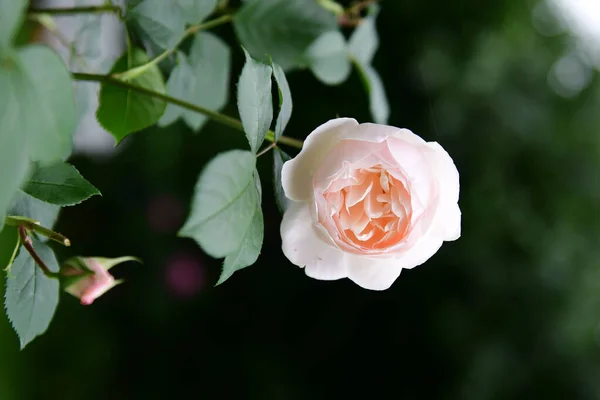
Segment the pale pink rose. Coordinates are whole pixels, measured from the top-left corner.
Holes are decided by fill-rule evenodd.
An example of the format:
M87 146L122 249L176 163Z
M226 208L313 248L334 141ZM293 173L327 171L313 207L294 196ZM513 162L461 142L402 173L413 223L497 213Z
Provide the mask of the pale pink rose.
M291 262L305 269L306 275L319 280L335 280L347 277L363 288L385 291L396 280L403 268L412 268L425 262L440 248L443 242L459 239L461 230L461 213L458 205L459 193L459 174L449 154L437 142L426 142L409 130L374 124L358 124L354 119L338 118L321 125L308 136L299 155L284 164L282 172L282 185L290 201L281 226L283 252Z

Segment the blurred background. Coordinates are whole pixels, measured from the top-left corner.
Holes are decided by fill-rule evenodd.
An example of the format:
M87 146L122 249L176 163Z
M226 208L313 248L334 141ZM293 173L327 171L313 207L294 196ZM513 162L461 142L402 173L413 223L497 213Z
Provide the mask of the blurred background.
M373 64L383 77L392 112L389 124L409 128L427 140L440 142L454 159L461 175L462 238L444 245L432 259L416 269L405 271L389 291L365 291L348 280L325 282L310 279L281 255L279 231L280 218L271 193L271 156L260 157L266 232L263 251L256 265L239 272L221 286L215 287L222 263L205 255L192 241L175 237L188 212L195 181L204 164L219 151L247 145L242 134L212 122L194 136L181 121L165 129L152 128L134 135L114 150L112 139L93 124L93 87L77 89L83 116L72 161L103 194L76 207L63 209L57 230L70 237L74 246L57 254L63 259L74 254L110 256L136 255L146 263L118 266L116 275L127 280L87 309L65 294L49 331L20 352L18 340L4 315L0 317L0 400L75 399L318 399L343 398L454 399L600 399L600 3L596 0L499 0L483 3L477 0L384 0L378 23L381 44ZM367 100L356 72L342 86L325 87L306 70L288 74L295 106L287 134L302 139L319 124L338 115L370 121ZM87 47L92 66L106 70L122 50L118 24L105 15L95 21L105 42ZM56 20L80 38L87 37L71 16ZM234 50L232 92L243 61L242 52ZM235 47L232 26L222 26L215 31ZM53 1L41 5L72 5L72 1ZM234 100L224 112L236 116Z

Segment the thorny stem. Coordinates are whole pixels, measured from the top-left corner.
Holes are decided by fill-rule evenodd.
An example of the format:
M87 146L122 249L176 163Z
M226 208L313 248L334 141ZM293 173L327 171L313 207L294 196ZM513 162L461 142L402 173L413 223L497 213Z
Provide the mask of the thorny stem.
M206 116L215 121L243 132L243 126L241 121L223 114L182 100L178 98L173 97L138 86L113 77L108 75L104 75L81 73L72 73L73 79L81 81L89 81L115 85L167 102L197 112ZM303 142L300 140L283 136L276 142L301 149ZM270 130L267 134L266 139L275 143L274 132Z
M183 35L173 48L168 49L150 61L144 64L123 72L111 75L114 77L126 80L131 80L145 73L148 69L164 60L178 48L184 40L198 31L207 30L220 25L230 22L234 18L230 15L225 15L210 21L189 27L184 33Z
M274 142L268 146L266 147L258 153L256 155L257 158L263 155L269 151L277 146L278 145Z
M338 22L341 26L352 27L356 27L361 24L363 19L361 15L362 11L371 5L378 2L378 0L363 0L361 1L357 1L352 5L346 9L343 13L338 15Z
M20 239L21 243L32 257L34 261L47 277L52 278L58 278L61 274L52 272L41 258L34 248L31 238L29 237L25 226L21 225L18 229Z

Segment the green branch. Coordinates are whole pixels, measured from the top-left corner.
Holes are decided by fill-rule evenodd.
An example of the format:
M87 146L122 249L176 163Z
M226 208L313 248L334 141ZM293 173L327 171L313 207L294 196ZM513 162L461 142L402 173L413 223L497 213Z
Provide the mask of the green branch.
M52 278L58 278L61 274L52 272L41 258L34 248L31 238L29 237L26 229L23 225L18 228L18 232L21 244L23 245L34 261L47 277Z
M183 35L173 48L165 50L165 51L150 61L144 64L123 72L111 75L114 77L126 80L131 80L145 73L148 69L164 60L180 46L185 39L199 31L206 30L229 22L233 19L231 15L225 15L210 21L189 27L184 33Z
M178 98L172 97L165 94L153 91L107 75L103 75L82 73L72 73L73 79L80 81L87 81L96 82L118 86L176 105L186 109L200 113L215 121L235 129L243 132L243 126L241 121L223 114L182 100ZM276 142L300 149L302 148L303 142L300 140L283 136ZM267 141L275 142L274 132L269 130L266 137Z
M40 225L40 222L26 217L18 216L7 216L5 219L5 224L11 226L19 227L22 226L26 228L27 230L35 232L50 239L62 244L63 245L69 247L71 244L70 240L63 235L59 233L47 228Z
M94 6L80 6L65 8L29 8L28 12L31 14L38 14L61 15L68 15L86 13L101 13L112 12L118 15L120 15L122 11L120 7L115 5L107 4L106 5Z
M324 9L333 13L338 17L343 15L345 11L343 7L340 4L333 0L317 0L317 3Z

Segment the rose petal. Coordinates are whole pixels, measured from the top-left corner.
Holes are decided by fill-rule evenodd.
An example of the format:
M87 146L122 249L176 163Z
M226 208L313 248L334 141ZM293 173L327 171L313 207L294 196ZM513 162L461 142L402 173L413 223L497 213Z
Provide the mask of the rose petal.
M425 233L419 237L419 239L410 247L395 254L399 264L402 268L411 269L422 264L432 257L439 249L444 241L435 235L429 233Z
M326 243L321 237L313 226L308 203L292 201L284 215L281 226L282 246L283 252L288 259L294 264L301 267L306 267L305 273L312 278L324 280L333 280L345 278L347 274L344 262L344 253L332 244Z
M389 138L399 138L415 146L424 145L427 143L420 137L407 129L390 126L370 123L363 123L359 125L358 129L344 132L340 137L342 139L351 139L379 143Z
M385 168L392 168L396 167L397 163L390 152L385 143L375 143L356 140L343 140L331 151L318 167L314 177L314 181L313 188L318 191L330 190L336 181L349 175L353 170L357 170L361 168L369 168L375 165L381 165Z
M364 205L364 210L367 215L371 218L379 218L384 214L386 210L385 203L378 201L378 197L382 195L376 195L373 191L365 198Z
M444 209L441 213L440 219L438 227L443 228L442 237L444 241L453 241L458 239L461 235L461 213L458 203Z
M421 205L426 207L430 202L432 194L432 182L436 182L432 173L432 169L423 151L428 149L425 145L417 147L404 140L396 138L389 138L387 142L389 150L401 169L402 175L406 177L407 182L402 182L409 185L405 187L411 195L413 210L419 209ZM415 200L418 200L418 204L414 204ZM392 175L394 170L390 171Z
M370 192L373 186L373 180L368 180L359 185L355 185L351 186L348 193L346 197L346 206L351 207L364 200L364 199Z
M304 142L303 148L297 156L291 160L284 163L282 170L282 185L286 195L289 199L298 201L311 199L313 195L312 182L313 176L316 168L327 154L339 141L339 137L345 132L354 129L358 124L356 120L348 118L340 118L331 120L320 126L309 135Z
M348 277L355 283L364 288L372 290L383 290L388 289L399 276L401 272L402 268L398 260L390 257L382 258L372 258L350 254L346 254Z
M89 291L85 292L85 294L81 296L81 304L85 305L89 305L93 303L96 299L100 297L111 289L121 283L111 278L110 281L106 281L102 283L98 283L94 286L91 287Z
M432 151L425 153L426 158L432 167L433 172L439 183L439 208L436 213L435 230L444 240L449 241L455 240L459 238L461 234L461 212L458 204L460 187L458 171L453 161L446 151L437 142L432 142L427 144Z
M428 147L435 151L425 153L425 156L431 165L433 174L437 177L440 184L440 189L446 200L447 201L456 203L459 199L460 184L459 183L459 173L450 155L436 142L427 143Z

